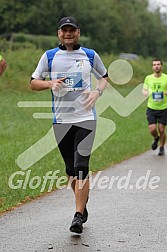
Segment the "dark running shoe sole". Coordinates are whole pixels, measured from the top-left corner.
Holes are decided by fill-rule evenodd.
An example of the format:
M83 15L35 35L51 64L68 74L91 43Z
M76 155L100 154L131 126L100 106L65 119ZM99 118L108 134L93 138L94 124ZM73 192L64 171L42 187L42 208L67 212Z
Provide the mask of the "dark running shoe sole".
M76 233L81 234L83 230L83 227L80 226L76 224L70 227L70 231Z

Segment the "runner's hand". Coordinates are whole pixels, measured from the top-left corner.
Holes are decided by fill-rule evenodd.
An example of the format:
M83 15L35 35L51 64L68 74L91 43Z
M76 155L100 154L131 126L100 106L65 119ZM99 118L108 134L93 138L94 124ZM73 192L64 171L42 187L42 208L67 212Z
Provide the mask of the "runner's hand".
M97 90L93 91L86 91L82 93L86 96L85 104L83 105L85 105L85 109L88 110L90 110L94 107L95 103L99 96L99 92Z
M62 81L66 79L65 77L63 78L58 79L50 81L49 80L50 89L51 87L52 91L56 91L57 92L61 89L66 86L64 82Z

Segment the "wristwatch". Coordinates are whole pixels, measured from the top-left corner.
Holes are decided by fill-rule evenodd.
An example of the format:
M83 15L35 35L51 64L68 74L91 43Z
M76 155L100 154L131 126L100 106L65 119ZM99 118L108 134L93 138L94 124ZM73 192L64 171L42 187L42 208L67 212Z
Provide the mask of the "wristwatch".
M99 96L103 95L102 94L102 91L98 88L95 89L99 92Z

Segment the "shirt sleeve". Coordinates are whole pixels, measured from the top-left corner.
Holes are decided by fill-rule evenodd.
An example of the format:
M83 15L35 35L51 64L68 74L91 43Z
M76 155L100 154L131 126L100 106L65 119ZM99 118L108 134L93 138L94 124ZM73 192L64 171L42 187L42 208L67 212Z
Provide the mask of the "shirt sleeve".
M93 66L93 72L96 78L99 79L106 75L107 73L107 71L99 55L95 52Z
M32 73L32 78L36 79L40 79L41 80L45 79L48 74L49 74L48 65L48 61L46 53L44 53L40 59L36 68L33 74Z

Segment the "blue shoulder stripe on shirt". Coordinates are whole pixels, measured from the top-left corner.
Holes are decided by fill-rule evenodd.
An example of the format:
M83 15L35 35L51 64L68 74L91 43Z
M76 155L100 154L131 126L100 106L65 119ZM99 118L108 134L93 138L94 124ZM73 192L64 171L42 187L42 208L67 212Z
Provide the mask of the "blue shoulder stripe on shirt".
M60 50L58 46L57 48L56 48L46 51L46 53L48 61L48 69L50 73L50 79L51 77L51 68L53 59L56 53ZM54 102L54 96L52 91L51 89L52 97L52 111L54 115L53 119L53 123L56 123L55 111Z
M60 50L58 46L57 48L54 48L50 50L46 51L46 53L48 60L48 67L50 73L51 71L51 67L53 59L55 54Z
M94 63L93 65L94 62L94 58L95 52L94 50L82 47L81 48L86 54L89 59L89 61L92 67L93 67Z

